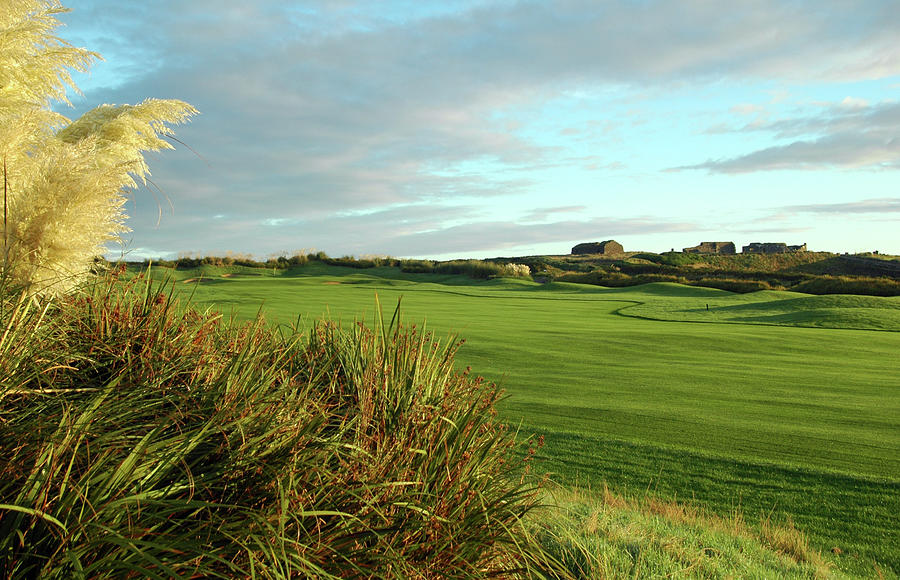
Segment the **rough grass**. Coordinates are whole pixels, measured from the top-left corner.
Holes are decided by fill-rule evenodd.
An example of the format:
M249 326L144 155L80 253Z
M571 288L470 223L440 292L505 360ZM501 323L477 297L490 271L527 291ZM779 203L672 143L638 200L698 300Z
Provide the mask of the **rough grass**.
M900 510L900 401L896 396L896 353L900 351L900 333L782 326L655 321L619 315L644 304L705 306L719 300L724 307L751 303L724 291L667 284L612 290L575 284L535 284L520 279L477 282L461 277L402 274L395 268L361 271L312 265L265 278L219 279L207 285L181 285L198 300L250 318L262 307L273 321L316 320L323 312L347 321L373 310L375 292L388 304L402 296L405 312L440 332L453 331L467 338L458 360L501 382L512 396L500 407L508 420L521 423L522 431L545 434L548 467L569 483L602 482L634 492L651 487L666 497L692 498L722 513L741 505L751 521L771 512L775 518L791 516L820 549L840 548L840 567L871 574L877 561L887 576L900 570L900 543L896 515ZM789 293L763 293L773 309L786 300L806 298ZM881 309L889 319L893 308ZM857 305L837 306L852 311Z
M740 513L724 517L713 515L695 506L646 496L631 498L613 493L605 486L597 491L554 488L545 496L552 515L536 533L539 541L577 578L825 578L834 576L832 567L820 553L810 547L807 538L789 523L778 525L764 519L756 525L749 525Z

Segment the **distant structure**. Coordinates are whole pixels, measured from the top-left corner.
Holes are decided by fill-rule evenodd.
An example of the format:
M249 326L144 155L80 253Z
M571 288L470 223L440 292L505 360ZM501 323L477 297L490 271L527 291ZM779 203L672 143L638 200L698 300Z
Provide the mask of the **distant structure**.
M755 242L741 248L743 253L774 254L789 253L807 251L807 246L805 243L800 245L793 245L789 246L784 243L763 243Z
M573 247L571 253L574 254L598 254L611 256L615 256L624 254L624 249L622 245L614 240L609 240L601 242L582 243Z
M736 245L732 242L703 242L699 245L682 249L684 253L701 254L724 254L731 255L736 254Z

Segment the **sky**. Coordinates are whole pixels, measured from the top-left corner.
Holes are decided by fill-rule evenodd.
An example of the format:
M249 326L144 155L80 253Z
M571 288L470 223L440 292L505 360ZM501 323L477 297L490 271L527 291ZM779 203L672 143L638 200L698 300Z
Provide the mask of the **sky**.
M68 0L58 36L103 55L88 74L74 77L84 96L72 95L71 119L102 103L136 103L150 97L186 100L201 112L189 124L177 127L176 151L148 154L154 185L128 194L129 234L110 253L132 259L237 253L263 257L321 251L333 256L389 256L444 259L568 253L575 243L616 239L629 251L670 251L708 241L807 243L811 251L900 253L900 13L894 0L562 0L554 2L503 0L255 0L147 0Z

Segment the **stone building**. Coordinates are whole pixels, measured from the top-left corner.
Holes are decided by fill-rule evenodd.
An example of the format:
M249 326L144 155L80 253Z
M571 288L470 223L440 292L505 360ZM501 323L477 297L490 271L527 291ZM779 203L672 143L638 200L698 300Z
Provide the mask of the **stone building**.
M683 249L683 253L706 254L726 254L731 255L736 253L736 245L732 242L702 242L700 245Z
M573 247L571 253L574 254L598 254L602 255L615 256L624 254L624 250L623 246L614 240L609 240L601 242L582 243Z
M774 254L807 251L807 247L805 243L800 245L795 245L789 246L784 243L763 243L755 242L741 248L743 253L751 253Z

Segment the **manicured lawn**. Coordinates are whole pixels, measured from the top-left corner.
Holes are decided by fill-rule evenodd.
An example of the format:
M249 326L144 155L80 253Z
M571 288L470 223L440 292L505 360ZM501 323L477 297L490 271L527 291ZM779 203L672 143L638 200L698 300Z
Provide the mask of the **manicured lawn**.
M598 487L603 480L618 489L654 491L669 498L692 499L723 513L740 507L751 522L761 517L792 518L821 549L841 548L841 568L863 570L876 558L882 568L900 572L900 406L900 332L883 331L900 329L900 301L893 298L813 296L778 292L736 295L716 290L661 284L615 290L568 284L539 285L517 280L474 281L459 277L403 274L394 269L355 270L312 265L285 273L232 269L233 277L221 278L222 269L208 269L206 282L177 284L178 291L193 291L193 302L249 318L261 310L275 324L302 324L325 315L349 323L360 316L371 322L378 298L387 312L402 298L403 317L411 323L424 323L440 337L452 332L467 340L458 359L479 374L502 383L509 393L502 412L524 432L545 434L545 466L565 482Z

